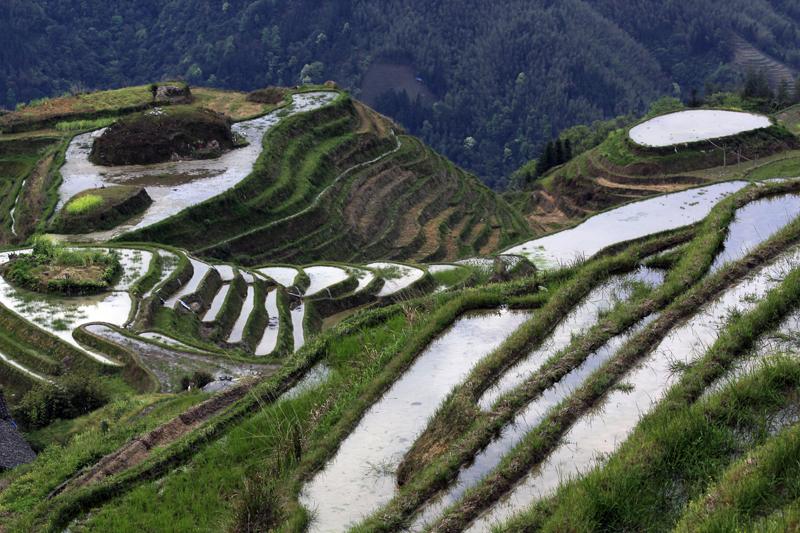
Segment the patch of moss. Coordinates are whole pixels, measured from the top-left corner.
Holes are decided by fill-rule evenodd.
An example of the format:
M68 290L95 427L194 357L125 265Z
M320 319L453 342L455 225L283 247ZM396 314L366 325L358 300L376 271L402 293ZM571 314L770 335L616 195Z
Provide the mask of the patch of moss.
M50 231L57 233L74 234L105 230L113 228L134 216L143 212L152 204L152 200L143 188L134 186L112 186L103 188L89 189L81 192L69 199L50 225Z

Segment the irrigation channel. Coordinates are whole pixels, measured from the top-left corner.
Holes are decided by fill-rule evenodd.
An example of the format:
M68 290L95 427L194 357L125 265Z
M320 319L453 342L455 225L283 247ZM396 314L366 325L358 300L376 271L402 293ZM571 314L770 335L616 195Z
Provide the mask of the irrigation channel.
M250 173L256 160L263 149L262 138L267 131L280 121L279 112L286 116L318 108L331 102L339 96L336 92L316 91L293 95L293 104L288 108L283 108L258 118L233 124L232 131L251 140L248 146L233 150L216 159L171 162L149 165L138 165L107 167L94 165L87 159L94 139L103 133L104 129L75 136L66 151L66 163L59 169L64 179L59 189L59 199L57 210L72 196L86 189L116 185L144 186L154 202L145 212L110 230L74 236L62 236L67 240L78 242L104 242L123 233L148 226L165 219L191 206L211 198L236 185Z
M474 363L497 346L523 322L531 316L530 312L502 311L465 313L428 346L411 367L369 410L355 429L344 441L335 457L302 489L301 501L305 507L316 512L316 517L311 526L312 531L323 532L342 531L392 498L397 490L393 468L410 446L418 433L444 397Z

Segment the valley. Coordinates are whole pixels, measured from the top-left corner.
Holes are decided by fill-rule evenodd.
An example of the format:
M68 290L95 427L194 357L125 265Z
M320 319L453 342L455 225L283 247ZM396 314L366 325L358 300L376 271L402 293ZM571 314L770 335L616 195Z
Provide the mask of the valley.
M792 530L798 516L795 463L799 379L795 326L799 301L800 189L796 106L739 127L660 143L633 130L654 132L667 117L685 131L690 111L675 111L611 132L601 144L558 165L525 187L500 194L331 82L282 90L277 103L262 103L244 93L187 87L171 92L141 86L74 97L0 116L1 262L13 265L38 248L53 247L61 258L115 256L121 268L97 294L73 294L44 283L34 292L10 274L0 279L0 383L21 431L39 455L35 462L0 473L0 531L285 531L704 531L730 528ZM88 156L94 142L117 116L142 115L173 106L192 106L228 117L243 147L149 164L97 165ZM64 223L69 198L100 198ZM115 196L139 195L142 187L151 200L129 210ZM97 405L66 408L82 396L98 397Z

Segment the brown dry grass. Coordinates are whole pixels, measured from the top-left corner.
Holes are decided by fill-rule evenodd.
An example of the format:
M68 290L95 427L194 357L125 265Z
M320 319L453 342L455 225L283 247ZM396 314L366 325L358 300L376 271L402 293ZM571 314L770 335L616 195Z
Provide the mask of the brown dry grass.
M498 227L493 228L488 241L480 250L479 254L483 256L488 255L497 250L500 244L501 234L502 228Z
M206 107L219 113L223 113L234 120L243 120L263 115L276 107L275 105L255 103L246 101L247 93L234 91L226 91L214 89L197 87L192 87L191 90L195 98L195 105Z
M412 259L412 261L419 261L433 253L439 248L441 244L439 240L439 229L444 220L457 208L450 207L433 219L426 223L422 230L425 236L425 242L416 255ZM457 239L458 233L455 234Z

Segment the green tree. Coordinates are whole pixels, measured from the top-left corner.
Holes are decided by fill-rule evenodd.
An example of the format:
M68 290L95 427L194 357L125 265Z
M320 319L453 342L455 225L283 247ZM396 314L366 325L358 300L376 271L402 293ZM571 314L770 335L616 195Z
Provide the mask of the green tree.
M300 79L302 84L307 84L320 83L322 80L324 66L322 62L317 61L310 64L305 64L300 73Z
M650 110L646 118L650 118L670 112L679 110L685 108L679 98L667 96L655 101L652 105Z

